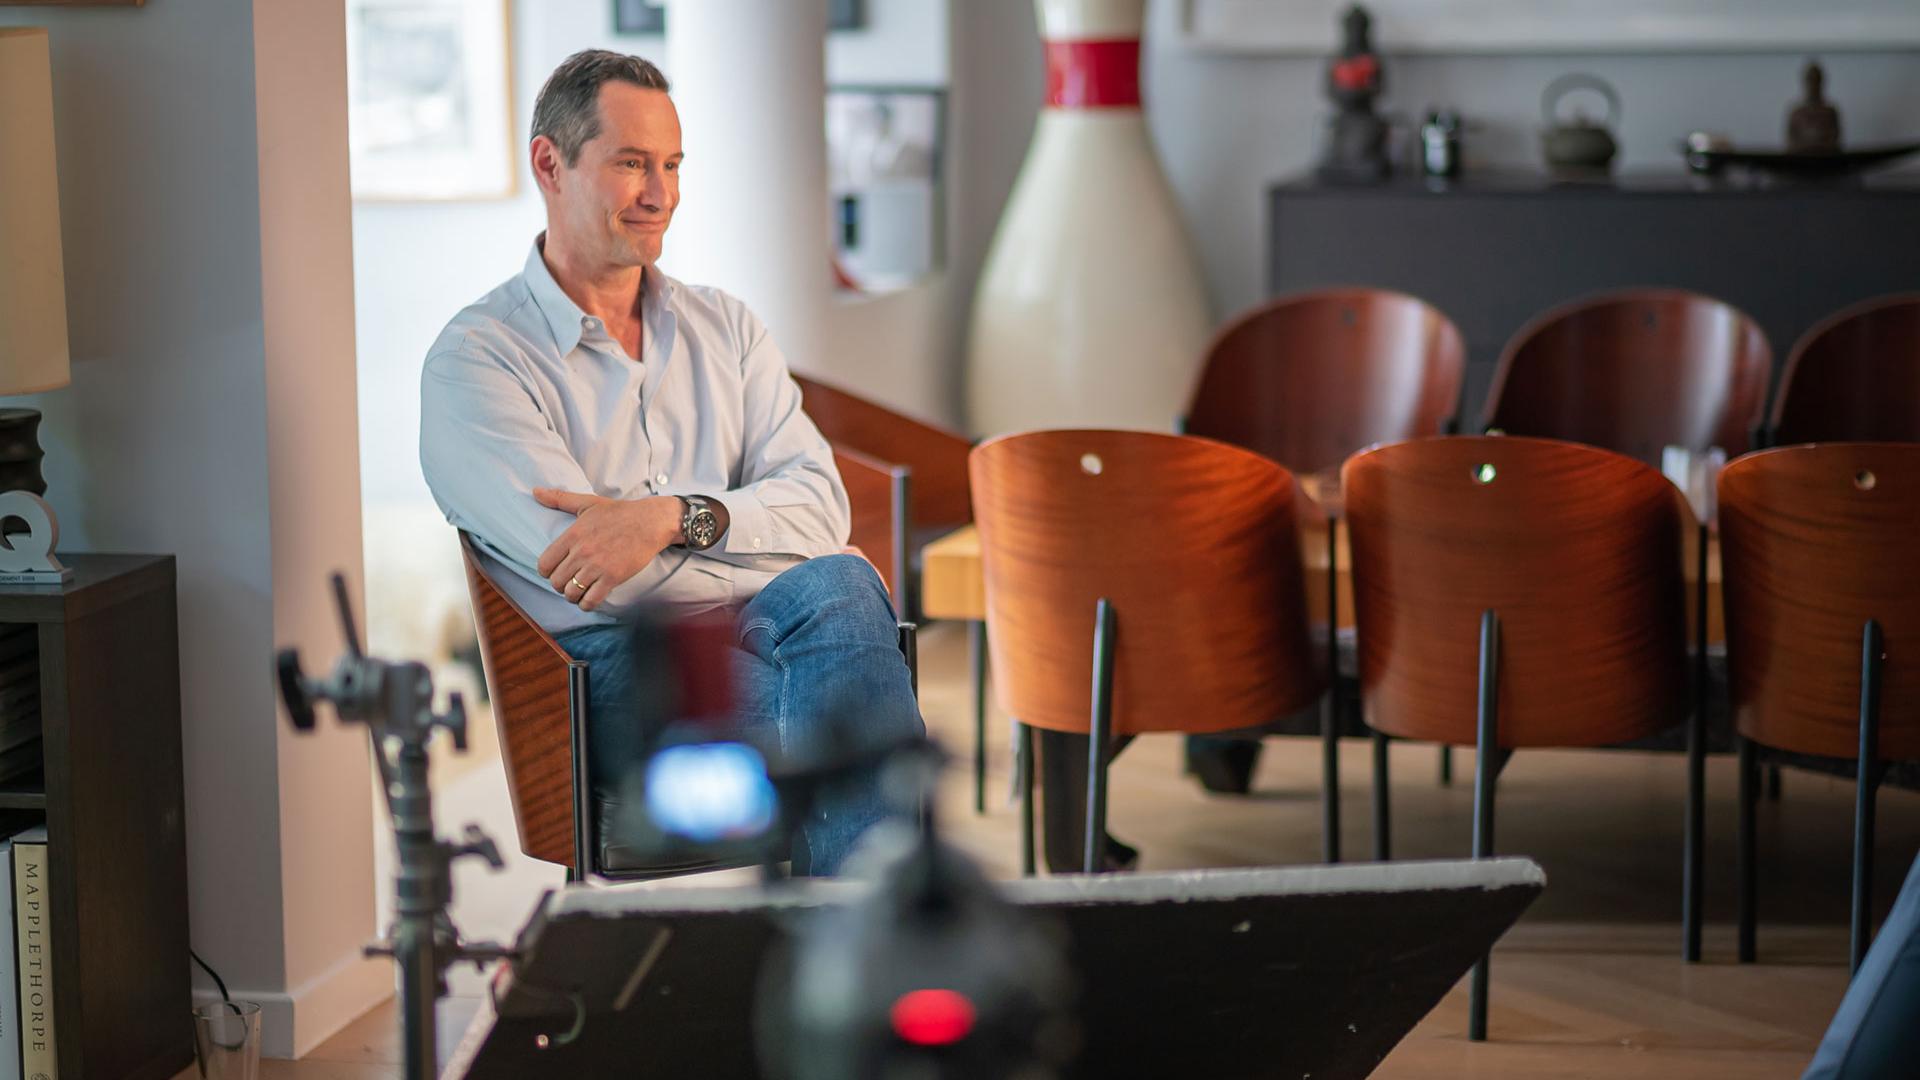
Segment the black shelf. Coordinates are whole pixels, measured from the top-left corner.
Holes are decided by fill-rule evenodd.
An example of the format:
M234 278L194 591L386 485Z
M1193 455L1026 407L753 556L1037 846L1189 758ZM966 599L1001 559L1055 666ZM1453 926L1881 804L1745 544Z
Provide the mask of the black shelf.
M1434 305L1456 323L1468 349L1461 429L1474 430L1503 347L1532 319L1557 306L1606 290L1655 287L1693 289L1731 304L1755 318L1771 341L1776 371L1799 336L1834 312L1871 297L1920 289L1920 179L1908 172L1872 173L1852 183L1814 186L1763 186L1705 181L1678 173L1622 175L1607 183L1555 184L1537 172L1470 172L1458 181L1431 187L1412 177L1370 186L1340 186L1305 180L1274 185L1269 191L1268 286L1273 296L1348 285L1405 291Z
M0 809L33 809L44 810L47 804L44 769L35 769L29 772L0 782Z
M37 651L40 736L38 765L0 782L0 830L44 821L48 833L47 904L58 1070L62 1080L169 1080L193 1062L175 564L169 556L63 554L74 579L53 587L0 586L0 624L29 624Z

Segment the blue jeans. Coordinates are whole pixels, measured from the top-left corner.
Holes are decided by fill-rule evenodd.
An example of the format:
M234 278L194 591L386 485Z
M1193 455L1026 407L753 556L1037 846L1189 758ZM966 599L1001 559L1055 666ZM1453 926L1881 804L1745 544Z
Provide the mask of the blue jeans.
M868 562L851 555L814 558L781 574L740 610L732 659L739 737L802 761L828 749L828 740L848 740L852 746L885 742L925 732L899 645L896 616L880 579ZM627 626L609 625L574 629L557 638L570 655L589 664L589 732L591 765L595 790L617 792L625 770L637 761L653 732L642 732L635 708L634 665ZM872 825L898 812L888 804L876 776L866 776L825 789L802 828L794 856L795 873L835 874L857 839Z

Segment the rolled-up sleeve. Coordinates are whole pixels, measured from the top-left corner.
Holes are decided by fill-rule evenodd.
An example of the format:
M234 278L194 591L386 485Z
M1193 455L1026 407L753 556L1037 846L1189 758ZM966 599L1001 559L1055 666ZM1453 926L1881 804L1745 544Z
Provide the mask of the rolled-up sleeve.
M742 360L743 443L738 480L731 491L715 496L728 509L729 531L710 555L735 564L766 555L818 557L843 551L852 525L848 498L829 445L801 408L801 396L784 356L762 323L743 307L738 310L745 343Z

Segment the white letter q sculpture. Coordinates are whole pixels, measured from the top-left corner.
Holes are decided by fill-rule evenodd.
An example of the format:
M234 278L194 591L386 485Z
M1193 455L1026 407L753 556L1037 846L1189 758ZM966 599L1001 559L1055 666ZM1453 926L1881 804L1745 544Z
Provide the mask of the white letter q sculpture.
M10 517L24 521L29 529L25 534L0 535L0 584L59 585L70 579L74 571L62 566L53 553L58 541L58 526L50 505L37 495L25 490L14 490L0 493L0 522Z

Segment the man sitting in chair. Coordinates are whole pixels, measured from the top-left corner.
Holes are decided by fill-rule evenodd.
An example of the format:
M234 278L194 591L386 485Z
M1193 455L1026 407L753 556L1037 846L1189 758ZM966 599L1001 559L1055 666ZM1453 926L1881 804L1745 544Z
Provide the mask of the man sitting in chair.
M613 790L643 743L633 705L633 666L623 619L644 605L689 614L721 608L737 613L735 697L745 733L789 752L802 751L837 718L856 718L858 739L886 740L923 731L885 587L868 562L844 552L850 525L848 499L826 442L805 414L785 359L766 328L739 300L717 289L678 283L655 266L679 197L681 130L664 75L644 59L592 49L566 59L540 90L534 113L529 159L548 214L520 273L454 317L432 347L423 371L421 453L424 475L448 521L474 535L500 585L574 657L589 663L591 760L596 791ZM860 833L888 813L876 782L832 792L802 828L806 851L795 851L796 872L833 874Z

